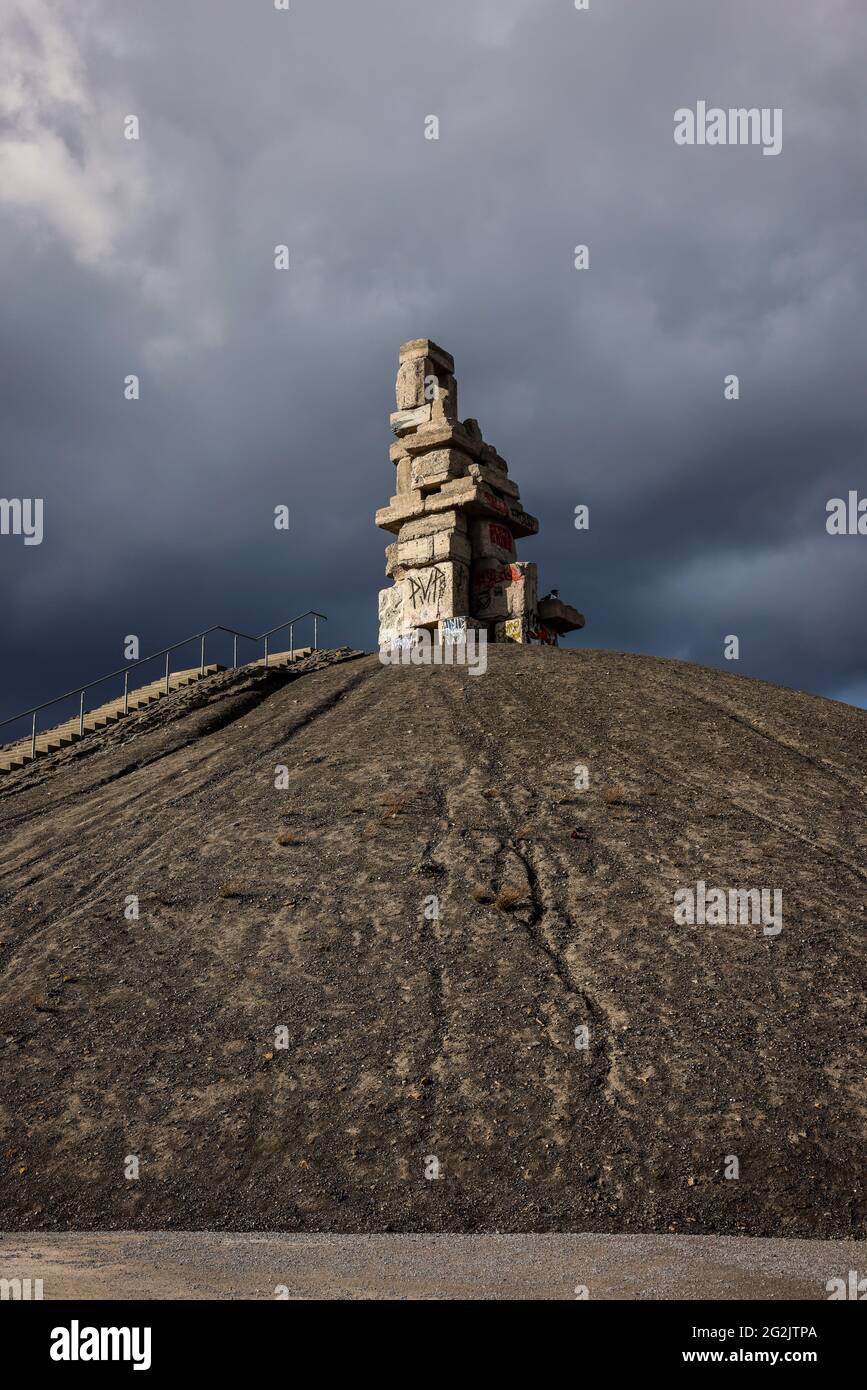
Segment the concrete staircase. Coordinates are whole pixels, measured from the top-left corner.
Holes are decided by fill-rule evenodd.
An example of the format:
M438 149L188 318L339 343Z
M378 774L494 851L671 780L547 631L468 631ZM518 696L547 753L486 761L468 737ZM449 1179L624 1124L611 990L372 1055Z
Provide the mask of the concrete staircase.
M139 711L165 697L225 669L221 664L212 664L170 674L167 692L165 676L140 688L129 691L126 706L122 696L85 713L82 727L79 715L45 731L37 732L35 758L60 750L122 719L126 713ZM28 737L0 747L0 774L18 770L34 760L32 738ZM310 654L313 648L304 647L268 655L268 668L279 669ZM246 665L253 668L265 666L264 657Z
M295 647L292 653L288 651L274 653L270 653L267 660L268 669L283 667L311 654L313 647ZM266 663L264 657L246 664L251 667L258 668L264 667Z

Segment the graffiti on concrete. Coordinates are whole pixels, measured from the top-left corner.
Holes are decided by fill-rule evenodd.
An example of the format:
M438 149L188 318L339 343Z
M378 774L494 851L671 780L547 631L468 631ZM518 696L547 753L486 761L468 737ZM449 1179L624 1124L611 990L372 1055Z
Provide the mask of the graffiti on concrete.
M433 608L438 608L445 594L447 583L446 573L436 566L429 570L420 572L420 577L409 576L410 593L411 603L414 608L428 607Z
M495 545L512 552L514 543L512 535L508 528L497 523L492 522L489 526L489 534L491 542Z
M522 509L519 491L497 451L485 441L476 419L460 420L453 356L429 339L414 339L400 348L395 410L390 421L396 438L389 451L396 470L396 495L377 514L377 523L394 537L387 551L386 574L395 585L380 592L380 635L432 629L446 619L478 624L498 640L516 640L505 634L503 619L516 620L524 640L537 629L538 582L536 565L516 562L515 537L535 535L539 522ZM583 626L583 617L560 601L555 590L545 601L545 638ZM443 637L470 629L457 627L442 629Z

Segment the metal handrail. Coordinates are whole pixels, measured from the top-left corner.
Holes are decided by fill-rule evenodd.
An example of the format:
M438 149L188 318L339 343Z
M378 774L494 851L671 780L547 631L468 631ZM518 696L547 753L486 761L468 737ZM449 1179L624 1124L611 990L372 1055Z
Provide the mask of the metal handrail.
M290 655L294 652L293 639L294 624L309 616L314 618L314 651L318 646L318 620L327 621L327 616L312 609L258 635L253 635L222 625L215 625L136 661L41 704L29 708L16 715L0 721L0 728L32 715L31 754L36 757L36 716L40 711L78 695L80 699L79 712L79 733L84 734L85 693L103 683L120 675L124 676L124 714L128 713L129 672L164 655L166 659L165 688L167 695L170 689L170 654L196 640L201 640L200 671L205 671L205 643L207 636L219 631L233 636L233 667L237 667L237 638L255 642L264 641L264 666L268 665L268 639L276 632L290 628Z
M267 669L269 652L268 639L276 632L289 628L289 644L290 660L294 653L294 624L308 616L313 616L314 622L314 636L313 647L316 651L318 644L318 618L327 621L326 615L319 613L314 610L307 610L306 612L261 634L258 640L264 639L264 665Z

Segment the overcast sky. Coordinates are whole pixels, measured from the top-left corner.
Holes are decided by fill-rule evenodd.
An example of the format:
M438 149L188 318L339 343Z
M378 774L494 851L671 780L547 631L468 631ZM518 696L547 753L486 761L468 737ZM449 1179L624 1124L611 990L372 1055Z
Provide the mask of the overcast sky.
M217 622L257 632L311 606L328 614L327 642L373 648L387 537L372 521L394 490L389 424L400 342L430 336L455 355L462 417L473 415L504 456L541 531L518 551L588 617L577 644L668 655L867 705L867 536L829 537L825 528L827 499L867 489L867 318L864 289L867 254L867 7L858 0L591 0L588 13L566 0L294 0L287 13L253 0L0 0L0 204L2 208L2 497L44 497L44 543L0 536L2 715L123 664L123 637L138 634L143 654ZM677 147L673 112L697 104L783 108L783 151L767 158L758 147ZM723 660L726 635L740 636L740 662ZM290 246L290 270L274 270L274 245ZM724 400L726 374L739 374L741 400ZM573 247L590 246L590 270L574 270ZM124 400L126 374L140 376L141 400ZM273 529L276 505L290 507L289 533ZM573 528L578 503L590 505L590 531ZM127 115L139 117L140 140L123 138ZM426 116L439 117L439 140L425 140Z

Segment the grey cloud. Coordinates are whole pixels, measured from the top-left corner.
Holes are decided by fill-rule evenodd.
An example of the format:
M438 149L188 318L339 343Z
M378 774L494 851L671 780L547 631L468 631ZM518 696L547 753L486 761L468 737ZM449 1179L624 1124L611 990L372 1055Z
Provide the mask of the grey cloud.
M857 0L794 8L784 0L697 8L594 0L587 15L561 0L507 4L297 3L288 14L216 1L33 4L14 12L0 88L3 334L3 494L46 497L46 542L34 551L1 539L5 713L118 664L122 635L139 631L146 650L220 620L258 629L312 604L330 613L330 639L372 647L385 541L371 517L393 489L387 425L399 342L429 334L456 354L462 413L476 415L510 464L543 528L521 551L589 615L580 643L668 654L721 666L724 633L741 633L740 672L850 699L867 689L864 594L867 542L824 535L825 499L866 484L863 62L867 17ZM784 151L677 149L672 140L673 110L697 101L784 107ZM289 537L274 532L269 519L280 501L293 512ZM129 111L141 116L142 141L123 142L120 122ZM743 399L723 402L722 376L739 372ZM125 373L141 374L142 401L122 401ZM575 503L591 504L591 532L574 532ZM591 271L572 270L572 247L590 244ZM272 270L273 246L290 245L291 271ZM422 139L426 114L441 117L440 142Z

